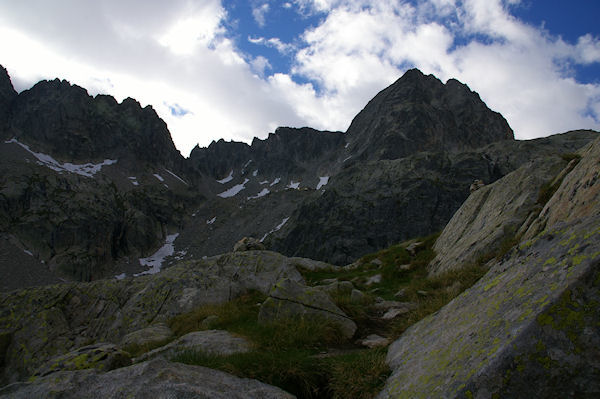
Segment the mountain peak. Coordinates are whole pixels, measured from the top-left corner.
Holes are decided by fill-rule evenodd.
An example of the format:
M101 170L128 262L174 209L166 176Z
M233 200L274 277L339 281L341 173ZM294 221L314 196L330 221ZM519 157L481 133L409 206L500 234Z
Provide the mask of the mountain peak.
M395 82L372 99L367 105L354 119L347 132L351 153L356 157L363 159L392 159L401 158L419 151L460 151L471 148L476 148L497 141L514 139L513 132L504 118L499 114L490 110L477 94L457 80L451 79L445 84L432 75L425 75L417 69L411 69Z
M10 111L10 105L15 98L16 98L17 94L12 85L10 77L6 69L0 65L0 132L2 131L7 121L8 116Z

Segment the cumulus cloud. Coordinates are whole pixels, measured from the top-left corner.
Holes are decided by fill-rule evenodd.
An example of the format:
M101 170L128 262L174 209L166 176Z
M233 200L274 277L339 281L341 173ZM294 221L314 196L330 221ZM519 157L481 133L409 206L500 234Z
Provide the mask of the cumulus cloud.
M296 3L304 10L327 13L323 22L303 35L306 46L297 53L294 73L309 77L325 90L324 99L333 95L360 98L360 104L348 104L354 112L368 99L359 94L372 92L375 87L382 88L389 84L410 66L416 66L426 73L432 73L444 80L454 77L466 83L479 93L491 108L502 113L508 119L518 138L534 138L574 128L600 128L600 116L597 112L600 89L599 85L577 83L569 64L598 62L599 40L589 35L582 36L576 44L565 43L561 38L552 37L543 30L523 23L510 14L510 8L519 1L483 0L465 0L459 4L452 0L435 0L419 2L417 6L406 1L374 2L363 0L346 1L328 0L300 0Z
M168 125L178 149L186 156L197 142L203 147L220 138L249 141L255 136L264 137L278 125L305 126L333 130L346 130L353 116L378 92L397 79L409 67L417 67L442 79L457 78L476 90L490 107L506 116L518 138L531 138L576 128L600 128L600 84L578 83L572 66L600 63L600 40L591 34L583 35L574 43L569 43L540 28L525 24L511 14L512 7L518 6L519 0L392 0L383 2L372 0L294 0L281 5L297 11L302 16L319 15L290 45L276 37L246 36L236 39L235 25L220 0L174 0L168 3L158 0L145 1L143 6L119 0L100 0L95 2L30 0L0 3L0 63L7 67L18 90L26 89L39 79L61 77L87 88L92 93L109 93L119 100L130 96L153 106ZM245 54L235 40L246 40L257 45L271 47L290 60L293 67L286 73L271 74L273 61L264 54ZM255 1L250 19L264 25L269 8L267 1Z

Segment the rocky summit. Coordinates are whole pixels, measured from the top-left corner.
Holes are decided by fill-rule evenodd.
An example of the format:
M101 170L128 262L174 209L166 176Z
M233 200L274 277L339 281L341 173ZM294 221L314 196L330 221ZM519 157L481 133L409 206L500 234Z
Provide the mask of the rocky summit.
M187 160L175 149L167 127L154 110L128 98L120 103L108 95L90 96L86 90L63 80L43 81L17 94L4 67L0 72L0 398L48 397L271 398L555 398L600 396L600 267L600 133L583 129L527 141L515 140L509 124L466 85L453 79L444 82L413 69L375 96L354 119L346 133L284 126L249 144L218 140L206 148L195 147Z

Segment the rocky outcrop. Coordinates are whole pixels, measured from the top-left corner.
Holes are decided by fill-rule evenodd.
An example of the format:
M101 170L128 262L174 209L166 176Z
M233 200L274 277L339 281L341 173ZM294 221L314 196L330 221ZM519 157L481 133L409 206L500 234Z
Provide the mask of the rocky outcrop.
M235 252L240 252L254 250L266 250L265 245L257 239L250 237L244 237L234 245L233 250Z
M530 217L529 223L539 214L541 206L538 202L539 192L543 185L552 180L568 163L559 157L551 157L530 162L492 184L483 187L472 193L451 219L434 245L437 256L428 266L431 275L436 275L461 268L486 256L493 256L503 240L511 241L519 234L523 224Z
M124 336L120 342L120 345L125 348L133 345L142 347L147 346L152 346L163 343L173 338L174 334L172 330L164 323L158 323L130 333Z
M186 398L229 399L255 398L260 399L293 399L293 396L278 388L250 379L239 378L223 372L197 366L191 366L157 359L103 373L91 370L75 371L64 371L36 379L32 382L16 383L0 389L0 396L16 399L40 398L41 399L59 397L67 399L84 398L165 398L182 399Z
M176 315L188 312L199 306L226 302L250 290L256 290L268 294L274 284L284 278L303 283L302 278L289 259L276 253L265 251L251 251L227 254L200 261L184 262L155 275L119 280L102 280L90 283L71 283L0 294L0 332L7 337L9 344L6 348L0 383L19 380L30 375L41 365L58 354L64 353L92 342L106 342L119 343L127 334L167 320Z
M347 139L350 144L348 153L359 159L398 159L422 151L463 151L477 148L498 140L513 140L513 132L504 118L499 114L489 110L480 98L465 85L451 78L445 85L432 75L426 76L416 69L408 71L397 81L374 97L360 113L355 117L347 131Z
M307 287L295 281L288 279L281 279L273 288L269 294L269 296L263 303L260 308L259 315L259 322L265 323L292 318L302 318L316 320L323 320L337 324L346 338L351 338L354 334L357 328L356 324L340 309L335 305L329 296L321 289L314 287Z
M387 362L394 370L379 398L422 397L513 397L517 398L540 397L556 398L569 397L592 397L600 394L598 352L600 336L597 326L600 314L597 304L600 300L600 213L597 206L590 207L584 199L595 199L599 183L593 179L599 172L600 141L596 140L586 151L580 163L567 175L549 202L557 204L570 196L583 199L567 209L566 218L551 225L546 218L554 212L561 215L562 209L549 208L538 217L546 220L546 229L520 244L504 258L495 262L487 274L473 286L440 310L409 328L389 349Z
M558 176L563 179L553 184L561 184L556 193L545 205L536 224L527 232L529 237L547 226L551 226L561 221L569 222L595 215L598 211L598 204L600 204L600 173L598 169L598 159L600 155L600 142L596 140L578 152L571 162L577 166L566 176Z
M116 345L108 343L99 343L80 348L58 357L51 360L37 370L33 376L35 378L44 376L61 371L68 371L88 369L95 369L106 372L114 369L131 365L131 359L130 355L117 347Z
M0 66L0 138L4 138L3 132L6 127L10 113L11 106L13 101L17 96L17 94L13 87L9 76L7 71L4 67Z
M189 333L166 345L148 352L136 359L136 362L148 360L160 356L168 359L186 351L192 351L215 355L228 355L240 353L244 353L250 351L251 345L247 340L241 337L237 337L226 331L218 330L208 330Z

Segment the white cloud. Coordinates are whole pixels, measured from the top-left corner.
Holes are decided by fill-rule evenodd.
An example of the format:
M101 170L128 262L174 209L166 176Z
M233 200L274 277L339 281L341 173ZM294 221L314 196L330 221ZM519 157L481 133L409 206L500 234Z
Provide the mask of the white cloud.
M403 0L297 0L287 3L302 14L319 13L318 22L288 44L277 37L244 37L248 42L274 48L284 57L292 57L293 67L286 73L269 74L275 62L262 55L241 53L235 42L235 25L219 0L149 0L141 7L135 3L118 0L101 0L93 2L31 0L0 3L0 63L7 67L18 90L23 90L40 79L60 77L87 88L91 93L108 93L120 100L131 95L144 105L151 104L167 123L178 148L186 155L197 142L203 147L219 137L249 142L254 136L264 137L278 125L314 127L320 129L345 130L353 118L375 94L397 79L407 68L415 66L444 80L454 76L476 90L491 108L502 113L520 138L536 137L574 128L600 128L600 84L580 84L574 79L573 65L600 63L600 39L590 34L581 36L576 43L569 43L538 28L526 24L509 14L517 0L420 0L414 3ZM252 2L258 12L251 16L260 24L270 10L267 1ZM190 112L172 112L173 105Z
M268 3L264 3L261 5L253 8L252 11L253 16L256 22L260 27L264 27L266 23L266 15L269 11L270 7Z
M575 128L600 128L600 116L598 108L600 85L578 83L574 80L571 66L575 63L599 62L600 54L600 41L590 35L582 36L576 45L566 43L561 38L553 38L546 32L519 21L510 14L510 7L520 2L496 0L467 0L457 4L452 0L434 0L418 2L418 8L405 1L375 2L361 1L303 0L296 3L317 12L327 11L327 16L320 25L306 32L303 37L306 46L297 53L293 72L318 82L326 91L320 95L330 103L339 97L352 96L357 99L355 104L344 103L355 112L370 98L361 95L383 88L397 78L407 68L413 65L444 80L455 76L478 92L491 108L502 113L508 120L518 138L532 138Z
M282 42L280 38L271 38L267 39L263 37L248 37L248 42L258 45L263 45L269 47L275 48L278 52L284 55L296 50L296 47L292 44Z

